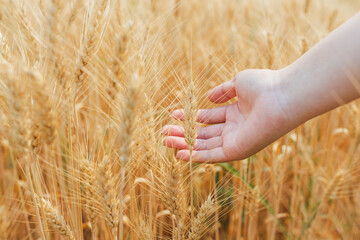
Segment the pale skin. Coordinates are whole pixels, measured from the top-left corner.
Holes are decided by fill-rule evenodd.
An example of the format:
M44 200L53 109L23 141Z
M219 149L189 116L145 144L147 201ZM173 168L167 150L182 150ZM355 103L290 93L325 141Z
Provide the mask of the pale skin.
M244 159L256 153L298 126L311 119L360 97L360 13L358 13L335 30L317 44L291 65L279 70L257 69L250 69L238 73L235 78L216 87L209 92L209 100L215 103L225 103L232 99L237 98L235 103L210 109L199 110L197 121L201 123L212 124L205 127L198 127L197 132L198 133L191 161L212 163L225 162ZM168 125L162 129L162 133L167 136L163 142L166 146L178 149L176 157L185 160L190 160L190 153L185 141L182 126ZM177 110L172 113L172 117L183 120L183 110Z

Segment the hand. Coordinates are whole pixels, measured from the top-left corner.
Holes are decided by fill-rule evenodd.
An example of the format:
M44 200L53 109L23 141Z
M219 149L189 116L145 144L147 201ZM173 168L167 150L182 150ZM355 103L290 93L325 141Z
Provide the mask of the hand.
M238 101L232 104L211 109L199 110L197 121L201 123L214 124L206 127L199 127L197 140L194 147L193 157L194 161L214 163L244 159L259 151L289 131L308 120L360 97L360 31L357 31L360 23L360 12L318 43L292 64L281 70L276 71L268 70L246 70L239 73L236 78L217 87L210 91L209 97L212 102L219 103L224 103L233 98L238 96ZM184 137L182 128L178 126L165 126L162 133L169 136L164 141L166 146L180 149L177 154L179 159L189 160L190 156ZM180 109L173 113L173 118L183 119L183 114Z
M193 156L193 161L211 163L232 161L244 159L254 154L274 141L295 127L288 123L288 117L286 104L281 89L280 71L254 69L242 71L232 80L212 89L209 93L209 100L215 103L224 103L237 96L237 102L211 109L198 110L197 121L201 123L211 124L213 125L197 128L197 139L194 147ZM175 157L185 160L189 160L190 154L188 147L185 141L182 127L175 125L167 125L162 129L162 133L167 136L164 141L165 146L180 149ZM183 110L177 110L172 113L172 117L183 121Z

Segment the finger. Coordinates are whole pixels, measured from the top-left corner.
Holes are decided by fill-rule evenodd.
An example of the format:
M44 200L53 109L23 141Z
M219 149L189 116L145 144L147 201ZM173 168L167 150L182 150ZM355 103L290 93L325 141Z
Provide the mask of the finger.
M214 124L216 125L212 125L205 127L197 127L197 138L200 139L207 139L212 138L217 136L221 136L224 126L224 124ZM161 134L168 136L172 136L183 137L184 139L184 129L182 126L176 125L165 125L161 130Z
M179 109L175 110L175 111L171 113L171 117L177 120L185 121L184 120L184 113L183 109Z
M194 146L194 150L208 150L222 146L222 140L221 136L218 136L213 138L207 139L196 139ZM164 141L164 144L168 147L179 149L188 149L188 145L186 142L185 138L179 137L169 136L171 137L167 137Z
M228 101L236 96L235 84L235 80L233 78L233 80L226 82L212 89L209 93L209 100L215 103L223 103Z
M222 140L221 136L217 136L209 139L196 139L194 147L194 150L208 150L223 146L222 145Z
M171 148L180 149L188 149L188 145L185 140L186 139L182 137L168 136L170 137L166 137L164 141L164 145Z
M228 161L227 157L226 157L222 148L223 147L218 147L210 150L194 151L193 152L192 157L192 161L196 162L209 163L225 162ZM188 150L181 150L177 152L176 158L187 161L191 160L190 159L190 151Z
M224 123L226 119L226 111L229 105L227 105L225 106L218 107L211 109L203 109L198 111L197 116L197 121L201 123L209 124Z
M222 132L224 128L224 124L216 124L206 127L197 127L196 129L197 133L197 137L195 138L202 139L207 139L219 136L221 136ZM161 130L161 134L165 135L166 136L185 137L184 132L184 127L176 125L165 125Z
M211 109L204 109L198 110L197 117L197 121L201 123L210 124L221 123L225 122L226 118L226 112L228 105L225 106L218 107ZM170 116L178 120L184 121L184 111L181 109L179 109L174 111Z
M184 137L184 128L182 126L174 125L165 125L161 130L161 134L168 136L173 136Z
M211 125L207 127L199 127L197 133L198 133L197 138L202 139L207 139L218 136L221 136L222 132L223 132L224 124L214 124L216 125Z

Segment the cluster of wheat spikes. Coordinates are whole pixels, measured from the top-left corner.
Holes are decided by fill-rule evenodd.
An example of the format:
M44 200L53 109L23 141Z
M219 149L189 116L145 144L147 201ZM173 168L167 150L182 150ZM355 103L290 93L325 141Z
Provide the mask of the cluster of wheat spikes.
M215 86L232 78L239 71L249 68L264 68L279 69L294 61L318 41L360 9L359 1L321 0L182 0L98 0L28 0L0 0L0 239L145 239L216 239L360 239L360 107L358 101L311 121L293 131L251 158L238 162L209 165L176 160L175 151L164 147L160 130L166 123L183 125L186 143L191 152L197 136L196 109L215 107L207 101L206 92ZM176 109L184 109L184 122L176 122L169 114Z

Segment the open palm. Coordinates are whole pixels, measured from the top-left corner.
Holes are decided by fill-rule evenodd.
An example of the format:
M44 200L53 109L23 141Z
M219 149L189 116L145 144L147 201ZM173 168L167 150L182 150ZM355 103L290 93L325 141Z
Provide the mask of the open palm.
M210 109L205 109L199 110L197 117L198 122L212 125L197 128L197 139L194 147L193 160L199 162L223 162L243 159L250 156L268 145L293 128L286 124L286 115L283 106L280 89L277 83L277 71L256 70L247 70L239 73L236 78L217 87L210 91L209 96L210 101L217 103L224 103L235 97L239 97L235 103ZM162 129L162 133L168 136L163 143L167 146L179 149L176 157L188 161L191 156L184 138L183 127L175 125L167 125ZM184 115L182 110L177 110L172 113L173 118L183 120Z

